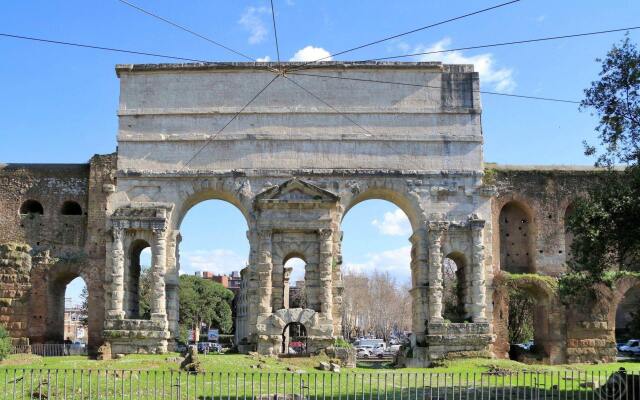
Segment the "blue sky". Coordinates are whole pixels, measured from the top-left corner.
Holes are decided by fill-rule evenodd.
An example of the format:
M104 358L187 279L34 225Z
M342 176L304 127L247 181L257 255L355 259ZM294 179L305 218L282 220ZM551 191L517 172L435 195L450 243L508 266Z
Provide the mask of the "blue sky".
M114 152L117 123L118 83L113 64L167 62L156 58L78 49L0 38L0 81L2 89L0 97L0 162L86 162L93 154ZM239 57L140 13L115 0L93 1L54 1L34 0L26 2L5 2L0 18L0 32L217 61L242 61ZM524 0L506 7L337 57L338 60L359 60L412 52L592 31L638 25L640 3L636 0L565 0ZM379 38L494 5L500 1L402 1L274 0L282 59L312 57L349 48ZM456 53L427 60L473 63L480 72L483 90L580 100L584 89L596 76L600 66L594 61L624 36L620 33L592 37ZM588 112L579 112L576 105L540 102L486 95L482 97L486 161L510 164L592 164L582 153L581 140L593 140L595 120ZM276 59L268 1L260 0L234 2L135 0L137 4L258 59ZM242 216L230 206L217 206L213 202L193 209L182 226L185 238L183 248L185 270L222 265L227 270L246 260L246 245ZM406 248L408 235L393 235L382 227L391 225L397 210L384 202L365 202L345 217L345 263L366 270L395 264L386 259L402 260L402 248ZM371 239L350 241L348 228ZM634 30L629 36L638 43L640 33ZM218 261L204 265L202 259Z

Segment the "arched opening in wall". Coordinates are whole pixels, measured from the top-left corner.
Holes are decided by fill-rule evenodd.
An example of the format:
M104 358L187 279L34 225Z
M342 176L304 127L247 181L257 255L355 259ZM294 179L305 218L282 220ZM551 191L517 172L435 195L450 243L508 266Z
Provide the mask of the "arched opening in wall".
M635 286L626 291L626 292L618 304L616 309L615 320L615 336L619 351L626 355L635 355L640 356L640 342L637 340L640 339L640 286ZM628 342L634 338L637 342Z
M509 359L530 363L544 362L552 356L556 357L562 345L559 341L554 341L551 336L554 331L556 335L561 332L562 316L558 314L559 310L553 310L550 305L550 300L545 292L535 283L527 281L522 283L512 282L508 289L508 306L505 315L500 316L507 319L509 351ZM552 323L558 326L551 327Z
M34 353L42 355L57 355L86 354L89 341L90 308L88 288L83 278L73 272L62 271L50 278L47 309L48 315L46 326L46 342L50 344L56 344L60 346L32 347Z
M307 334L305 326L298 322L290 322L283 328L282 339L282 346L281 353L291 355L304 355L308 354L307 349Z
M21 206L19 212L22 215L43 215L44 212L43 207L38 201L34 200L26 200Z
M501 210L499 217L500 262L501 270L513 273L535 273L533 261L534 257L533 239L534 241L534 232L531 215L521 203L515 201L511 201L504 205Z
M402 209L389 201L375 199L360 202L348 210L343 219L341 227L343 235L341 246L342 262L341 269L344 289L342 299L342 334L345 339L352 340L362 337L372 337L382 339L391 344L407 343L415 322L412 313L412 299L410 290L414 284L411 270L412 260L412 247L408 240L412 233L410 220ZM421 327L426 324L421 320Z
M69 348L66 350L70 352L78 352L86 349L88 342L89 299L88 289L86 283L81 277L77 277L68 284L65 291L64 324L64 342Z
M283 305L284 303L284 308L308 308L306 284L306 262L300 257L296 256L292 256L284 262L284 276L283 280L284 296Z
M62 206L61 209L61 214L64 215L82 215L82 209L80 205L76 202L74 201L65 201Z
M249 242L247 236L248 226L246 218L237 206L225 200L214 199L198 194L194 205L189 207L179 226L180 237L176 251L176 270L167 270L168 278L178 282L177 286L167 285L167 312L171 331L175 333L183 332L193 329L188 320L197 320L197 315L188 315L183 311L178 312L178 304L181 311L189 308L188 299L180 294L183 279L178 276L192 275L219 283L234 293L234 299L230 301L231 315L222 315L210 325L203 323L198 329L203 340L208 337L207 329L218 329L219 333L224 335L236 333L236 340L241 341L248 335L243 324L235 325L250 312L249 305L239 298L241 279L240 271L247 266L249 258Z
M136 239L131 244L129 268L125 269L124 281L125 283L124 304L125 318L132 319L150 319L151 313L150 307L152 291L151 254L150 246L148 242L142 239Z
M471 322L469 313L466 309L466 305L470 303L470 285L468 281L467 264L466 260L463 254L457 252L453 252L446 256L443 262L443 318L447 321L458 323L467 321Z
M574 212L574 208L573 204L569 204L565 210L564 219L564 238L565 250L564 248L566 262L571 261L572 257L572 252L571 248L573 241L574 236L572 232L570 231L568 226L568 222L570 218Z

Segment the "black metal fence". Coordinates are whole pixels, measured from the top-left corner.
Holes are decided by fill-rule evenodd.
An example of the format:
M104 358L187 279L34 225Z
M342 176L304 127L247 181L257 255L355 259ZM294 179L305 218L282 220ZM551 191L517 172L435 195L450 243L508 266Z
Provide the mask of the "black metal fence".
M212 399L221 400L257 399L264 400L300 400L304 399L323 400L420 400L443 399L449 400L532 399L555 399L559 400L578 399L640 400L640 376L638 372L578 372L574 371L548 372L428 373L229 373L187 373L171 371L10 369L0 369L0 394L5 400L28 399L106 399L148 400L167 399L204 400Z
M11 354L33 354L45 357L80 355L87 355L87 347L71 344L33 344L29 345L22 345L12 346Z

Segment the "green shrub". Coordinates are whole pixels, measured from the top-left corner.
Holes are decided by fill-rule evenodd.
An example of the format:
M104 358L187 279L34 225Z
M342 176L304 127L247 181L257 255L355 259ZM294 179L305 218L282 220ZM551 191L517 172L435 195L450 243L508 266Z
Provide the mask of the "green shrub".
M4 360L10 353L11 349L11 339L8 332L4 326L0 325L0 360Z
M337 348L351 348L353 347L351 343L342 338L336 338L334 342L334 347Z

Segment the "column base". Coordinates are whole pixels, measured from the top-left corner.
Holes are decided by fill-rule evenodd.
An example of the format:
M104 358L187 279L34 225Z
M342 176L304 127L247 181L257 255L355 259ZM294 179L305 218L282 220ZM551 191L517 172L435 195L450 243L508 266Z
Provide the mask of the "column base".
M108 319L119 320L123 320L125 317L125 313L124 311L108 310L107 313L107 317Z
M428 330L424 336L424 343L411 343L411 347L398 356L398 364L405 367L430 367L436 360L462 358L491 358L490 345L493 340L488 323L443 323L429 322Z
M111 344L112 354L165 354L168 350L168 341L170 334L167 328L166 317L164 321L159 323L153 320L143 320L125 319L117 320L109 319L105 321L104 340Z

